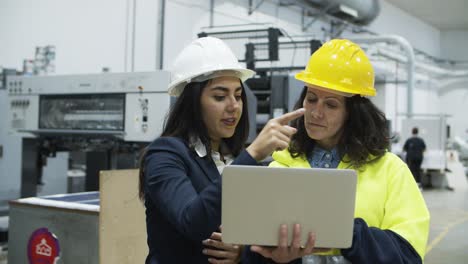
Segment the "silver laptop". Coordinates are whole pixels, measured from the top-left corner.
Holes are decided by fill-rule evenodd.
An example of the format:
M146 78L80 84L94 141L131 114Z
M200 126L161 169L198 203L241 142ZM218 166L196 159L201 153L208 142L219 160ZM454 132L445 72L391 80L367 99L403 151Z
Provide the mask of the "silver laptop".
M292 228L294 223L301 223L302 231L301 244L306 245L308 231L314 231L316 235L315 247L328 248L348 248L352 244L357 176L355 170L339 169L283 168L232 165L225 168L222 174L222 234L224 242L238 244L274 246L278 244L279 226L284 223L288 225L289 245L292 237Z

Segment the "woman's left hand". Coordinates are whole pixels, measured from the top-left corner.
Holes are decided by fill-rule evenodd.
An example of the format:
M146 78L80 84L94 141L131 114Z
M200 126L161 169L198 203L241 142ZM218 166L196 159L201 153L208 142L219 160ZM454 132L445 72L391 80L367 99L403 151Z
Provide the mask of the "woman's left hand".
M209 263L220 264L235 264L239 263L241 256L242 246L224 243L222 241L222 234L218 232L213 232L210 238L203 241L203 244L208 247L203 250L203 253L209 257L208 259Z

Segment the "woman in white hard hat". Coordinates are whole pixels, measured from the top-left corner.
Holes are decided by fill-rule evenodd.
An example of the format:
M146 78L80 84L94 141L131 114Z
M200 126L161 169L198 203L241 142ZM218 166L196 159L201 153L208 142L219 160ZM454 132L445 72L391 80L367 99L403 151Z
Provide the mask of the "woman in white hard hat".
M303 81L305 86L295 108L306 108L304 116L293 121L293 127L298 129L292 138L289 148L273 153L273 161L269 166L282 167L290 167L355 169L358 175L353 236L352 248L326 250L304 258L302 263L422 263L425 253L429 230L429 213L418 187L405 163L395 155L388 151L389 140L387 124L385 116L366 96L373 96L377 93L374 88L374 73L370 61L359 46L348 40L335 39L326 43L312 55L305 70L295 75L297 80ZM291 262L301 263L301 252L305 249L283 246L272 248L254 246L250 248L251 261L246 263L270 263L252 251L281 263ZM292 244L299 244L299 236L295 236ZM287 240L287 236L282 236L280 245ZM283 226L279 229L284 233L288 228Z
M220 174L225 166L229 164L255 165L276 149L283 149L287 147L291 136L297 130L286 125L289 121L303 115L303 109L290 113L269 121L257 138L247 149L243 149L248 133L248 121L246 97L242 82L255 73L240 66L234 54L224 42L216 38L207 37L195 40L178 55L171 70L172 80L169 89L170 94L178 97L170 111L161 136L149 145L145 152L140 170L140 197L145 201L149 254L145 263L157 264L188 263L237 263L240 258L240 246L222 243L219 231L221 219L221 183Z

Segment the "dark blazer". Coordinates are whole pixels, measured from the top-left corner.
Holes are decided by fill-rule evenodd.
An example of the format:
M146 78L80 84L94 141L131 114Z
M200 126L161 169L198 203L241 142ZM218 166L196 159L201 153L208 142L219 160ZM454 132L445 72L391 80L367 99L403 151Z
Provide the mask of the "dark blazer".
M149 145L145 161L145 201L146 211L147 241L149 248L149 254L146 260L146 264L200 263L207 264L207 257L201 252L204 248L202 241L210 237L211 233L219 229L221 222L221 178L214 162L205 157L199 157L195 151L189 148L188 143L179 138L171 137L162 137L157 139ZM256 161L244 150L235 160L232 164L257 165Z

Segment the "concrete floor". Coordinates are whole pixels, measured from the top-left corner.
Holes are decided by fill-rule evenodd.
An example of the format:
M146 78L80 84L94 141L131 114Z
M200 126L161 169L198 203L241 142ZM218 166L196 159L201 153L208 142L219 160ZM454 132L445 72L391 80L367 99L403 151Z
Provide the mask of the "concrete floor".
M430 232L425 262L426 264L455 263L468 263L468 188L458 188L454 186L455 190L451 191L438 189L430 190L424 190L423 195L425 199L431 215Z
M453 191L448 190L441 188L423 191L423 195L431 215L430 232L425 260L425 264L454 263L468 263L468 182L463 165L459 162L457 152L447 156L447 168L450 170L446 174L444 181L448 186L453 187Z

